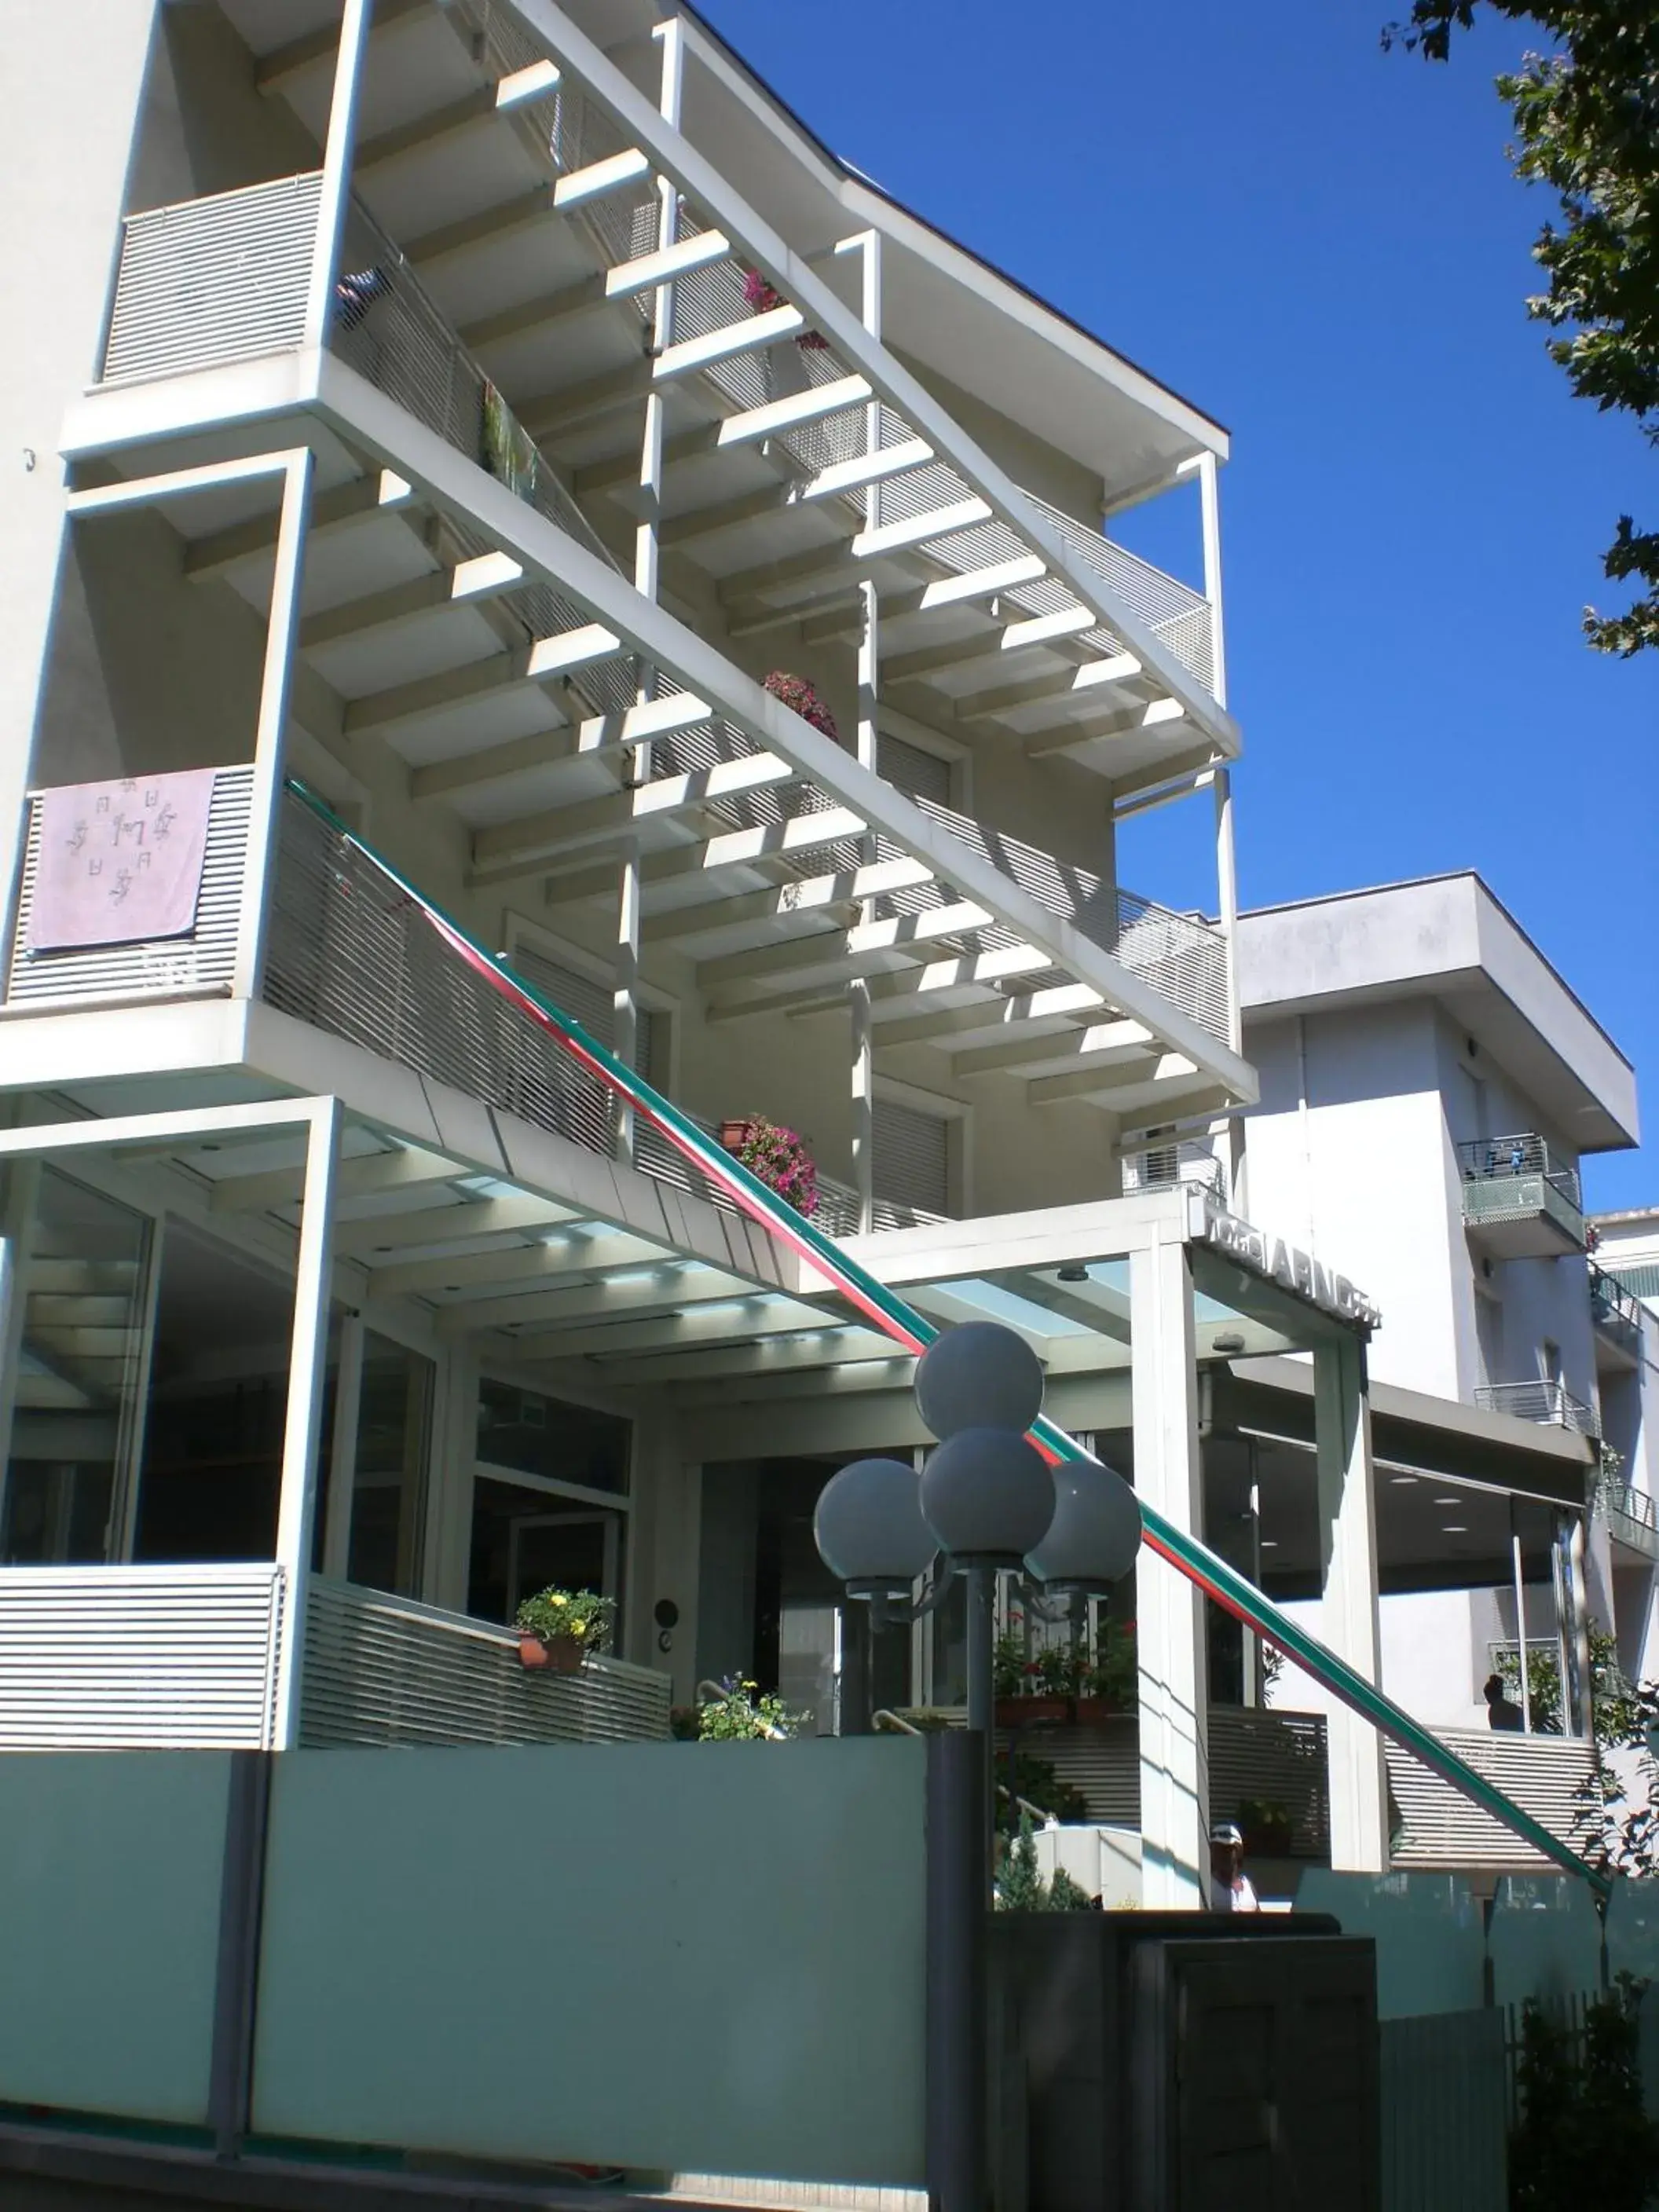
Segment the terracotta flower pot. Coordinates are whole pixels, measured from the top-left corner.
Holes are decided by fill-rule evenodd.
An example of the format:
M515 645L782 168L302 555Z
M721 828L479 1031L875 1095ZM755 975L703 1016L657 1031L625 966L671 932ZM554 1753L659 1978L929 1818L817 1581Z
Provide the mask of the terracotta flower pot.
M735 1152L746 1143L753 1129L752 1118L724 1119L719 1125L718 1141L725 1150Z
M570 1634L545 1638L530 1633L520 1636L518 1650L521 1666L527 1670L549 1669L561 1674L572 1675L580 1672L584 1661L585 1647L581 1638Z
M1037 1724L1064 1723L1068 1717L1068 1700L1062 1696L1035 1695L998 1698L995 1702L995 1724L1003 1729L1018 1729Z
M1112 1698L1098 1697L1082 1697L1075 1701L1075 1718L1079 1724L1092 1725L1121 1717L1126 1709L1120 1702Z

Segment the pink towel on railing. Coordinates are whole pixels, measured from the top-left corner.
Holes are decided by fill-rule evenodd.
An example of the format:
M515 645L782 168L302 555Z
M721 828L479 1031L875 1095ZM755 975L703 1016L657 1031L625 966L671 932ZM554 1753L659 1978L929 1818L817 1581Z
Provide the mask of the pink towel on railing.
M53 788L40 794L37 864L27 943L29 953L179 938L193 934L205 859L209 821L216 770L205 769Z

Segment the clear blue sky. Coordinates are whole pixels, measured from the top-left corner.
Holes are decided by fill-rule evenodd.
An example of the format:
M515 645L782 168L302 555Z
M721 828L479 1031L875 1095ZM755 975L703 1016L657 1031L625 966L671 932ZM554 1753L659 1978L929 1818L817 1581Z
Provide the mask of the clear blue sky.
M1498 29L1462 40L1449 68L1378 51L1377 27L1404 0L1286 0L1268 10L1228 0L699 0L708 17L836 151L1228 425L1235 454L1222 479L1231 699L1247 744L1237 781L1242 896L1255 904L1470 866L1480 872L1646 1079L1648 1121L1659 1133L1659 988L1653 893L1659 849L1659 658L1610 663L1585 647L1577 625L1583 604L1619 605L1598 564L1620 511L1659 524L1659 462L1631 425L1572 399L1522 304L1538 281L1528 249L1549 204L1514 181L1504 156L1507 118L1491 79L1522 42ZM1123 880L1164 900L1213 900L1201 800L1161 812L1123 842ZM1600 1206L1659 1202L1659 1145L1588 1164L1588 1196ZM1125 538L1170 568L1191 571L1196 526L1173 503Z

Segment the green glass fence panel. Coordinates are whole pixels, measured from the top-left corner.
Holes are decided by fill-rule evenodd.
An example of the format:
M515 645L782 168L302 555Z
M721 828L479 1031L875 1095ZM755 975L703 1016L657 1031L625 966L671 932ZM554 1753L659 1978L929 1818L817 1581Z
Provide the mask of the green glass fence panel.
M922 2183L925 1997L924 1743L872 1738L772 1744L485 1747L289 1753L275 1764L263 1929L253 2116L258 2133L479 2156L902 2186Z
M288 788L374 864L407 896L456 955L546 1027L579 1061L600 1077L751 1216L823 1270L851 1307L903 1346L920 1351L938 1334L936 1328L735 1161L712 1137L422 894L410 879L349 830L315 794L291 779ZM1197 1539L1170 1523L1142 1501L1146 1548L1172 1565L1218 1604L1260 1634L1369 1723L1537 1850L1599 1894L1609 1885L1568 1845L1451 1752L1440 1740L1271 1602L1255 1586ZM1088 1456L1066 1433L1045 1417L1034 1425L1032 1437L1054 1459Z
M204 2125L207 2114L229 1763L228 1753L149 1752L18 1754L0 1762L0 2100L184 2125Z
M1498 1885L1488 1936L1495 2002L1500 2007L1519 2005L1529 1999L1549 2002L1598 1990L1601 1980L1601 1919L1590 1893L1583 1885L1551 1875L1502 1878Z
M1382 2212L1507 2212L1506 2077L1504 2014L1490 2008L1382 2021L1379 2024L1379 2081Z
M1297 1893L1297 1909L1332 1913L1348 1935L1371 1936L1376 1946L1378 2016L1384 2020L1476 2011L1483 2003L1486 1941L1483 1909L1462 1876L1425 1873L1372 1875L1314 1867L1304 1869Z
M1615 1882L1606 1916L1606 1943L1609 1976L1628 1972L1641 1980L1659 1984L1659 1880L1620 1880Z

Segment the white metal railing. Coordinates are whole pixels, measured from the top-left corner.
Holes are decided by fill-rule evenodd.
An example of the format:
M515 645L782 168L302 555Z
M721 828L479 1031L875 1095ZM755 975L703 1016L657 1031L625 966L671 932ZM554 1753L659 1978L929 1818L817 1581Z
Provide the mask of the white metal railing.
M274 1741L277 1651L283 1625L283 1570L273 1563L167 1565L10 1566L0 1570L0 1749L270 1748Z
M1659 1508L1647 1492L1614 1477L1599 1477L1595 1492L1596 1504L1611 1534L1631 1548L1641 1552L1650 1559L1659 1562Z
M1391 1851L1395 1865L1401 1868L1535 1869L1547 1863L1539 1853L1402 1749L1391 1742L1385 1744L1389 1789L1399 1817ZM1589 1778L1595 1761L1592 1746L1578 1739L1489 1730L1442 1729L1434 1732L1449 1748L1562 1840L1572 1841L1579 1818L1578 1792Z
M512 1631L424 1603L316 1577L307 1586L300 1741L311 1746L437 1743L615 1742L667 1740L671 1685L667 1675L606 1656L591 1656L574 1676L523 1668L517 1656L518 1638Z
M1123 1190L1127 1194L1191 1186L1210 1190L1224 1206L1227 1200L1225 1171L1223 1164L1205 1141L1172 1139L1164 1143L1152 1145L1122 1157Z
M29 933L40 865L40 792L29 795L18 902L0 999L6 1008L29 1012L148 998L217 995L229 991L235 969L252 794L253 769L249 765L220 769L216 775L195 928L191 938L39 951L30 949Z
M1540 1424L1558 1425L1591 1437L1598 1433L1597 1421L1592 1410L1557 1381L1538 1378L1514 1382L1476 1385L1474 1402L1484 1409Z
M118 269L101 374L105 385L125 384L226 365L301 345L320 204L321 173L313 172L130 215L124 220Z
M1591 1316L1594 1324L1614 1337L1625 1340L1639 1337L1642 1326L1642 1306L1639 1298L1627 1285L1592 1262L1588 1269Z

